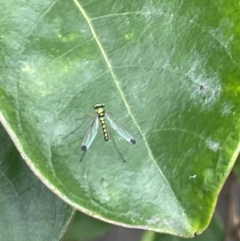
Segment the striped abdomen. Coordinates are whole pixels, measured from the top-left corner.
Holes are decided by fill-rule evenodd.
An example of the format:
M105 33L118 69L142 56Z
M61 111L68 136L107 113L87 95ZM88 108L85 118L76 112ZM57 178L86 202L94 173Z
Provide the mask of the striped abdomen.
M99 116L100 123L102 127L104 138L105 141L108 141L109 139L109 138L106 126L105 122L104 117L101 117Z

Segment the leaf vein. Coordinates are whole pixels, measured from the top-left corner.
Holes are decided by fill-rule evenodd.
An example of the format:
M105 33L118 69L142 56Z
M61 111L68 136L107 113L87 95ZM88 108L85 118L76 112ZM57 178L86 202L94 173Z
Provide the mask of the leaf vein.
M171 188L171 187L168 181L156 162L151 151L150 147L147 142L146 137L141 129L134 116L132 112L124 94L122 90L119 82L113 70L113 68L109 59L108 58L106 53L103 47L98 38L93 25L91 19L87 14L81 5L77 0L73 0L76 5L81 13L83 15L87 22L94 38L102 54L114 82L126 107L128 113L143 139L144 142L149 156L155 165L160 174L163 178L168 187L180 208L183 210L184 215L186 215L186 214L179 202L179 201Z

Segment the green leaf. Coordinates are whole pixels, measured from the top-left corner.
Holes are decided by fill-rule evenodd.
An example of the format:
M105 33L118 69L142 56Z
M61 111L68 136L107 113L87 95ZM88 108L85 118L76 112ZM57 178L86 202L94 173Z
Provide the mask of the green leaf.
M224 239L224 233L222 224L220 220L217 216L215 214L209 226L208 227L202 234L191 239L191 241L203 241L207 240L216 241L220 241ZM186 241L186 239L178 237L165 234L158 234L151 231L145 231L142 237L141 241Z
M41 241L51 240L52 241L58 241L62 237L73 214L73 210L60 199L47 189L32 173L21 158L19 154L1 125L0 126L0 191L0 240L9 241L24 241L28 240Z
M3 11L0 17L1 28L0 33L1 54L0 65L1 70L0 83L0 119L24 159L38 177L63 200L78 210L108 222L189 237L204 230L210 221L220 189L233 165L239 150L240 62L239 29L240 11L239 4L231 0L221 1L208 0L196 1L129 1L125 0L109 1L53 1L47 0L26 2L22 0L8 1L0 0ZM71 133L82 124L81 118L87 115L94 115L93 104L104 102L106 106L106 111L111 112L114 117L138 142L133 146L118 137L117 133L112 133L118 147L127 162L123 163L112 141L105 143L100 132L86 154L82 163L78 163L82 155L81 143L92 119L88 118L76 132Z
M77 241L84 240L89 240L95 238L96 238L104 234L109 230L110 226L110 225L106 223L90 217L79 212L77 212L73 220L69 226L67 231L65 235L64 236L64 241L79 240Z

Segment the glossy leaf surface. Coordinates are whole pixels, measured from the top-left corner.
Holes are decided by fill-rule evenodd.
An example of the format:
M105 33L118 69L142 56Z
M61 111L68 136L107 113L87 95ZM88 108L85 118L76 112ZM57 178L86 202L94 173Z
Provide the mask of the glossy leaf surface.
M0 17L1 28L0 33L1 54L0 65L1 70L0 83L0 119L23 157L34 172L43 182L66 202L81 211L106 221L132 227L144 228L188 237L200 232L207 226L213 212L218 194L236 158L236 154L239 150L240 58L239 34L240 6L234 1L171 1L167 0L149 1L105 0L107 1L48 0L27 2L19 0L9 2L1 0L1 5L4 9ZM105 142L100 131L84 158L83 162L79 163L82 153L80 145L94 114L93 104L105 102L106 110L138 141L134 147L112 132L118 147L127 162L123 163L112 141ZM82 122L84 115L91 115L77 131L70 135Z

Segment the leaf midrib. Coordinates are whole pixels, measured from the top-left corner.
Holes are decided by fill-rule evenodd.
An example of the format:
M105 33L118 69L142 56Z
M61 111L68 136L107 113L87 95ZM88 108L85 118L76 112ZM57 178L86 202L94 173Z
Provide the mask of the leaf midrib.
M104 59L114 82L116 86L117 90L118 90L126 108L128 113L136 127L137 127L138 131L142 137L149 156L152 161L157 168L160 174L163 178L165 182L176 201L180 208L183 212L186 217L187 217L186 213L180 204L179 200L177 198L165 176L157 164L154 158L150 148L146 140L146 137L140 127L135 118L133 114L122 90L118 80L117 77L114 72L111 64L103 47L98 38L93 25L91 19L83 8L79 3L77 0L73 0L80 12L83 16L84 17L97 44Z

